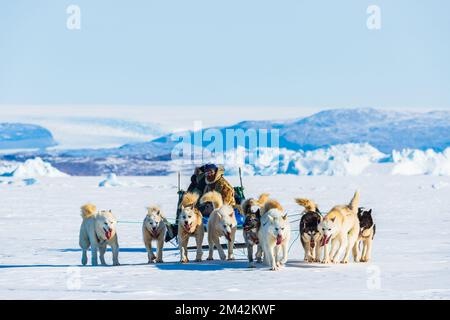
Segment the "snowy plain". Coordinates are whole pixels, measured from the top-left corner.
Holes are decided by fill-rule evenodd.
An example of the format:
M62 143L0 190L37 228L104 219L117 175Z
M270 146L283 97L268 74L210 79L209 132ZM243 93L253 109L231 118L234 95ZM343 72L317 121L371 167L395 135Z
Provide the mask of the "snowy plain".
M293 201L294 197L309 197L317 202L324 213L334 205L348 203L355 189L361 190L361 206L373 208L377 229L371 263L341 265L308 264L303 262L303 251L298 239L291 246L287 266L277 273L264 266L249 270L244 249L236 249L236 261L203 261L199 263L180 264L178 250L166 242L163 264L148 265L141 234L141 223L145 215L145 206L158 203L167 217L174 218L177 198L177 176L155 177L118 177L126 186L99 188L100 177L40 178L38 184L29 186L11 185L0 185L1 204L0 209L0 299L348 299L450 299L450 177L418 175L414 176L390 175L391 164L375 164L360 176L303 176L285 175L244 177L246 197L266 192L280 201L290 216L302 211ZM78 246L78 233L81 220L78 207L87 202L93 202L101 209L111 209L119 220L118 229L121 267L81 266L81 253ZM298 230L298 216L291 216L293 230ZM190 177L184 176L181 181L182 186L187 187ZM239 177L231 176L229 180L237 186ZM106 252L107 263L111 264L111 252ZM238 231L238 241L242 242L242 231ZM291 242L298 237L293 231Z

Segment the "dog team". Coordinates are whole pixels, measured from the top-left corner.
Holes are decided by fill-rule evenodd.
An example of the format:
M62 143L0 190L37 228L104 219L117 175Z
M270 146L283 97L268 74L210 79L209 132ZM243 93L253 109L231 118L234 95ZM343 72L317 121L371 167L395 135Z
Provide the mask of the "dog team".
M299 227L301 242L305 253L304 260L308 262L333 263L348 263L352 252L354 262L367 262L371 259L372 242L376 231L372 216L372 211L359 207L359 193L357 190L348 205L335 205L327 214L322 215L316 203L309 199L295 198L296 203L304 208ZM181 263L188 263L188 245L190 238L195 238L196 246L196 262L202 261L203 252L202 247L205 231L203 217L196 204L212 203L213 210L209 216L206 227L209 252L207 260L213 260L214 247L217 249L221 260L234 260L233 252L237 223L233 207L224 203L221 194L215 191L209 191L201 197L197 194L189 192L184 194L181 203L181 212L178 219L178 240ZM249 267L255 267L254 250L256 245L255 262L263 262L273 270L278 270L287 262L291 232L291 228L287 214L279 202L269 198L269 194L263 194L256 198L250 198L243 201L240 210L245 217L243 228L243 235L247 249ZM88 204L81 207L82 222L80 230L79 243L82 250L82 264L87 265L87 249L91 251L92 266L98 265L97 254L100 253L100 261L102 265L106 264L104 257L107 244L112 248L113 265L119 265L118 255L119 249L117 231L117 221L111 211L98 211L94 205ZM148 263L162 263L164 240L168 223L159 207L153 206L148 208L142 227L143 239L148 255ZM226 255L220 241L221 237L227 240L227 253ZM152 242L156 242L156 256L153 251Z

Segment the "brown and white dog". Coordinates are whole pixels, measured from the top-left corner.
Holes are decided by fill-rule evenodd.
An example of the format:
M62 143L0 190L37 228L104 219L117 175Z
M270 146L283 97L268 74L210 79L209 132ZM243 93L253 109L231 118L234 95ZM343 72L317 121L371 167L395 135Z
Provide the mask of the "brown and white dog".
M188 250L187 248L190 237L195 237L197 247L196 260L194 261L200 262L203 254L202 249L202 244L204 237L204 231L201 212L196 207L199 195L195 193L185 193L182 199L178 225L178 238L180 253L180 258L182 263L190 262L187 254Z
M315 202L308 199L300 198L295 198L296 203L305 208L301 218L299 227L302 245L305 253L304 261L309 262L319 262L321 253L321 235L318 229L319 224L322 220L322 217Z
M348 205L339 205L332 208L319 224L319 231L322 236L321 243L324 247L324 257L321 263L339 263L339 257L345 252L344 256L340 262L343 263L348 263L350 253L358 238L360 229L358 217L357 216L359 200L359 193L357 190L352 199ZM328 247L328 243L331 239L331 255Z
M228 242L228 253L227 260L234 260L233 249L234 247L235 235L237 228L237 223L233 207L230 205L224 205L221 194L215 191L204 193L200 201L201 204L212 203L214 209L210 215L208 221L207 229L209 250L209 254L207 260L213 260L214 245L217 249L221 260L225 260L226 258L224 251L220 243L220 237L225 237Z
M152 206L147 208L147 214L143 222L142 230L144 243L148 254L148 263L153 263L154 261L158 263L163 263L163 250L165 234L167 229L166 225L164 221L165 219L161 212L160 208L156 206ZM157 241L157 256L154 255L152 245L152 241Z
M360 225L360 231L358 239L353 248L353 255L356 262L367 262L371 259L372 243L375 235L376 229L372 216L372 209L366 209L359 207L358 210L358 217ZM361 256L358 255L358 249L361 242L363 246L362 249Z
M245 221L243 227L243 235L245 242L247 246L247 250L249 263L250 268L256 267L253 258L253 248L256 244L257 247L256 258L257 263L262 263L262 257L263 251L260 242L258 238L258 231L260 227L261 212L267 200L268 200L269 194L265 193L260 195L258 199L254 198L250 198L243 201L241 205L242 211L245 217Z
M96 206L92 204L87 204L81 207L81 215L83 220L80 228L79 239L79 244L82 249L82 264L87 265L87 250L91 247L92 261L92 265L94 266L98 265L98 260L97 253L99 250L101 264L106 265L104 257L107 245L111 246L113 258L113 265L117 266L119 263L118 257L119 251L118 239L116 230L117 222L111 211L101 211L97 212Z
M258 232L258 238L263 249L265 263L269 265L272 271L276 271L285 264L288 258L288 246L290 238L290 225L286 214L283 208L278 201L270 199L264 204L263 213L261 217L261 225Z

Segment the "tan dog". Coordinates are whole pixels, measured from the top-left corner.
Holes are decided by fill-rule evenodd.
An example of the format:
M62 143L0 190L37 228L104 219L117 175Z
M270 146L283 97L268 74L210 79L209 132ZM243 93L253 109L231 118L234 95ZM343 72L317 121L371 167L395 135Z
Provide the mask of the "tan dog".
M235 235L237 228L237 223L233 207L230 205L224 205L221 194L215 191L211 191L203 195L199 203L203 204L209 202L213 204L214 210L209 216L207 229L208 235L209 254L207 260L213 260L214 245L217 249L221 260L225 260L226 257L223 249L220 243L220 237L225 237L228 242L228 253L227 260L234 260L233 249L234 247Z
M319 262L321 254L321 244L320 246L321 235L318 229L318 224L322 221L322 217L319 212L317 205L312 201L308 199L296 198L296 203L305 208L301 218L299 227L302 245L305 253L304 261L309 262Z
M142 230L144 243L148 254L148 263L153 263L154 259L158 263L163 263L163 250L165 234L167 229L165 222L165 219L161 212L160 208L156 206L152 206L147 208L147 214L143 222ZM157 256L154 255L152 245L153 240L157 241Z
M356 191L349 205L341 205L333 207L329 213L325 216L319 226L319 231L322 235L322 239L321 243L324 247L324 258L321 263L339 263L339 258L344 251L345 253L340 263L348 263L351 250L354 246L358 238L360 228L359 221L357 216L359 200L359 192ZM331 239L331 258L328 247L328 243Z
M194 261L200 262L202 258L202 245L204 237L204 232L201 212L195 207L199 197L199 195L195 193L186 193L183 197L181 205L181 212L179 216L178 227L178 239L181 258L181 262L184 263L190 262L187 255L187 248L190 237L195 237L197 248L196 260Z
M266 264L268 264L273 271L277 270L286 263L288 256L288 246L290 238L290 225L285 212L281 205L275 200L269 199L265 204L263 210L263 214L261 217L261 226L258 232L258 237L264 252L264 260Z
M118 239L116 231L117 220L116 220L111 211L103 211L97 212L96 206L92 204L87 204L81 207L81 215L83 219L80 229L79 238L79 244L82 249L82 264L87 265L87 250L91 247L92 261L92 265L94 266L98 265L97 254L98 250L100 253L100 260L102 265L106 265L104 257L107 245L110 245L112 249L113 261L113 265L117 266L119 263L118 257L119 251Z
M253 248L255 244L257 246L256 259L257 262L262 262L262 257L263 251L260 242L258 238L258 231L260 227L261 212L267 200L268 200L269 194L265 193L260 195L258 199L254 198L250 198L243 201L241 205L242 211L245 217L245 221L243 227L243 235L245 242L247 246L247 251L249 263L249 267L253 268L255 266L253 258Z

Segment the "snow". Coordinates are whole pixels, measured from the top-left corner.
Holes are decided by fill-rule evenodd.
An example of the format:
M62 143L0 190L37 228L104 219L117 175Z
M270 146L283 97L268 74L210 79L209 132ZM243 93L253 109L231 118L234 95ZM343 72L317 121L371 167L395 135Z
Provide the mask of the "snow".
M19 164L12 172L3 174L5 176L17 178L24 178L47 177L65 177L68 175L53 167L50 163L44 162L41 158L37 157L37 158L27 160L23 163Z
M244 250L236 249L236 261L203 261L199 263L180 264L178 250L164 251L164 264L148 265L141 234L141 225L147 205L158 204L170 220L175 216L177 196L177 176L153 177L120 177L121 181L130 186L119 188L98 188L98 177L67 177L59 179L41 178L41 183L27 187L26 192L20 186L0 184L2 203L0 207L0 244L0 299L185 299L190 296L199 299L439 299L450 299L450 199L447 188L433 188L429 186L450 184L450 177L425 175L390 175L388 170L376 170L369 176L299 176L289 175L244 177L245 194L252 197L266 191L280 201L290 215L298 214L302 209L294 202L293 197L309 197L316 201L323 213L336 204L348 203L355 189L361 191L361 206L372 208L377 228L373 251L373 261L366 264L331 265L307 264L302 261L303 251L298 240L293 242L286 267L278 272L268 271L268 267L260 266L253 270L248 268ZM122 265L118 267L84 267L80 265L81 253L77 243L80 222L79 207L86 202L94 202L99 209L111 209L119 220L118 233L121 250L119 258ZM297 238L298 221L292 224L292 241ZM181 180L182 186L188 186L190 175L184 175ZM234 185L239 185L239 178L231 175L228 180ZM107 252L106 259L111 265L111 252ZM388 169L393 164L375 164ZM137 181L144 187L132 186L132 181ZM242 241L242 231L238 231L238 242ZM172 245L166 243L166 249L172 249ZM290 216L292 222L299 216ZM191 259L195 253L189 252Z
M392 174L397 175L441 175L450 176L450 146L442 152L437 152L431 149L425 151L406 149L399 152L394 150L392 154L392 159L395 164L392 170Z

